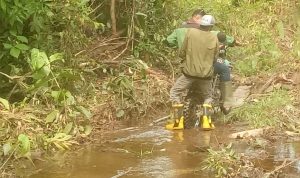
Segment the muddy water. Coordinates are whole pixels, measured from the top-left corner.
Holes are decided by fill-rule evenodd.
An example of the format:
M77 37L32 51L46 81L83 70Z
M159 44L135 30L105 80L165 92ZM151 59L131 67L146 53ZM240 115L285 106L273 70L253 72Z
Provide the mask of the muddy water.
M281 139L275 143L262 144L263 148L258 149L254 146L242 140L231 140L227 138L230 133L244 130L245 126L236 124L232 126L217 125L217 128L213 131L203 131L195 129L176 131L171 131L165 130L163 125L158 126L142 127L149 123L141 123L137 126L135 122L125 124L129 128L110 133L97 140L109 140L105 142L81 147L85 148L70 154L73 154L64 159L64 154L59 154L51 158L52 161L35 161L36 168L28 169L33 166L25 166L24 169L20 169L19 174L32 178L116 178L120 177L125 178L204 178L216 177L204 171L201 171L201 164L207 155L206 148L210 146L216 146L220 144L232 142L236 151L250 158L254 161L256 166L263 168L267 171L273 170L285 161L293 161L300 157L300 141ZM249 87L241 86L235 90L234 96L237 107L243 104L245 99L249 94ZM285 168L283 177L300 177L300 160L290 166ZM27 173L23 170L30 170Z
M209 146L213 134L220 134L221 130L213 132L204 132L197 130L173 131L169 131L160 126L149 128L134 128L110 134L110 141L104 144L98 145L94 145L82 151L72 158L71 165L66 168L60 169L54 166L51 168L48 163L41 163L37 165L41 171L36 174L31 176L31 178L40 178L45 177L49 178L72 177L81 178L118 177L175 177L185 177L189 178L198 177L209 177L209 175L198 171L201 162L205 157L206 153L202 151L204 146Z
M111 177L116 178L120 177L145 178L190 178L199 177L203 178L214 177L206 172L200 170L201 163L208 153L204 151L206 147L224 143L233 142L235 148L238 152L247 154L255 157L257 150L250 147L246 144L240 144L241 141L235 140L228 140L227 135L232 132L236 131L234 127L224 126L220 126L214 131L201 131L196 129L180 131L168 131L161 126L149 127L135 127L108 134L105 139L110 140L105 143L93 145L75 153L67 163L69 164L59 166L55 161L37 162L36 167L37 172L29 177L34 178L102 178L107 178ZM284 141L264 149L270 151L263 159L255 159L257 164L267 170L272 170L286 159L293 160L300 156L300 142L294 142L288 143ZM289 175L285 177L298 177L300 174L300 162L297 162L286 169Z

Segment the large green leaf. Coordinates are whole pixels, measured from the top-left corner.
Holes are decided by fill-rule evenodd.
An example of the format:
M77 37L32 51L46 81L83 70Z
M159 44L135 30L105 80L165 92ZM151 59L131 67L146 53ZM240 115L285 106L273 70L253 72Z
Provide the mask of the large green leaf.
M51 91L51 95L56 102L59 102L60 95L61 91Z
M58 60L64 61L63 60L63 54L61 53L56 53L54 54L49 57L49 61L52 62Z
M4 48L7 49L11 49L13 46L12 45L7 43L3 43Z
M65 126L63 133L64 132L65 134L69 134L71 131L73 127L73 123L71 122L69 123Z
M89 110L82 106L76 106L76 109L83 114L86 118L90 119L92 116L91 112Z
M54 110L49 114L47 115L46 119L46 123L51 123L57 118L59 111L58 110Z
M55 101L56 102L60 104L67 105L74 105L75 103L75 99L69 91L65 90L60 90L58 91L53 91L52 90L51 95Z
M20 41L24 43L28 43L28 39L24 36L17 36L17 39Z
M10 50L10 55L16 58L18 58L20 54L21 50L15 47L12 47Z
M41 79L49 75L51 71L50 67L50 63L47 56L45 52L42 52L35 48L31 50L31 57L28 62L31 68L35 73L34 74L34 78L37 79Z
M74 105L75 103L75 99L73 95L68 91L64 91L66 92L64 93L66 97L66 100L63 102L66 102L67 105Z
M92 131L92 126L91 125L87 125L86 124L85 129L84 131L85 135L89 135Z
M23 51L26 51L30 49L30 47L28 45L24 44L17 44L15 47Z
M28 156L29 153L30 155L30 141L28 137L29 136L23 135L25 134L21 134L18 136L19 146L19 151L22 156Z
M5 109L9 110L10 108L10 106L8 100L4 99L0 97L0 103L2 103L2 105L3 105Z

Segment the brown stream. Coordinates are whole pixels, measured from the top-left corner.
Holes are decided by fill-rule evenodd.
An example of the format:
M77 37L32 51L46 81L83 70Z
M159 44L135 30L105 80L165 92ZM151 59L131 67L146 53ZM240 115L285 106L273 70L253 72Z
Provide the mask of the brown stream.
M256 166L263 168L267 171L271 171L280 165L285 161L293 161L300 157L300 141L293 140L289 140L285 138L279 139L275 143L268 144L264 147L259 149L251 147L246 141L240 140L229 139L228 135L235 132L245 130L245 126L241 125L218 125L214 131L203 131L196 129L176 131L169 131L164 128L163 124L150 127L144 124L138 126L134 124L126 124L129 128L108 133L104 136L97 138L101 143L84 146L82 144L82 149L75 152L67 152L68 157L63 153L55 155L44 161L35 162L36 167L32 169L32 165L20 167L16 173L22 177L39 178L145 178L212 178L216 176L201 170L202 162L207 156L208 152L204 150L209 146L215 146L224 143L233 143L233 148L238 153L242 153L247 156L252 158ZM293 178L300 177L300 161L296 161L292 164L282 170L284 171L283 177ZM249 87L240 86L235 93L236 102L239 106L243 104L243 98L249 94Z
M256 155L256 150L251 148L246 144L242 144L240 140L230 140L227 138L228 134L236 131L234 127L226 126L218 126L215 131L203 131L195 129L180 131L169 131L164 129L163 126L144 127L134 127L127 129L121 130L108 134L105 139L111 140L101 144L89 145L85 149L75 152L68 161L64 160L60 165L60 156L57 158L53 157L53 161L42 161L36 164L36 173L28 177L31 178L116 178L120 177L129 178L190 178L199 177L197 178L215 177L205 171L201 171L201 163L208 153L204 151L205 146L230 142L234 142L234 148L237 152L252 155ZM267 170L272 170L286 159L289 161L293 160L300 156L300 142L294 142L288 143L287 141L279 142L270 147L265 148L269 153L267 157L263 159L256 158L256 164ZM300 177L300 160L284 170L286 171L285 177Z

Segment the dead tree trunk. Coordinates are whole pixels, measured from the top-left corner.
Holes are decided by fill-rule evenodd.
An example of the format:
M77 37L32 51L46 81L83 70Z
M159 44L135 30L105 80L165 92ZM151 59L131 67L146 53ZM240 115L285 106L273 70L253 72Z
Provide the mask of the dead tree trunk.
M116 34L117 30L116 27L116 23L115 8L115 0L111 0L111 4L110 11L111 18L112 32L113 35Z

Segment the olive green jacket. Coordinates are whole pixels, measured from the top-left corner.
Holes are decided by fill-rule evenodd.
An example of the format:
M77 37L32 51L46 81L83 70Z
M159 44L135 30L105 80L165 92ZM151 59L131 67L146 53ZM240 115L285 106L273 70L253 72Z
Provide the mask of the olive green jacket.
M183 41L185 37L185 35L189 28L177 28L179 29L175 29L172 34L167 37L167 41L171 46L180 48L183 43ZM227 35L226 34L226 38L225 45L229 46L233 46L235 41L234 37ZM211 31L213 34L217 35L219 31Z
M208 31L204 31L197 29L193 28L189 28L186 33L184 40L180 49L180 55L184 60L182 64L182 71L185 75L193 77L204 78L210 78L213 74L213 63L216 58L217 60L219 49L219 45L218 41L217 36L212 33Z

